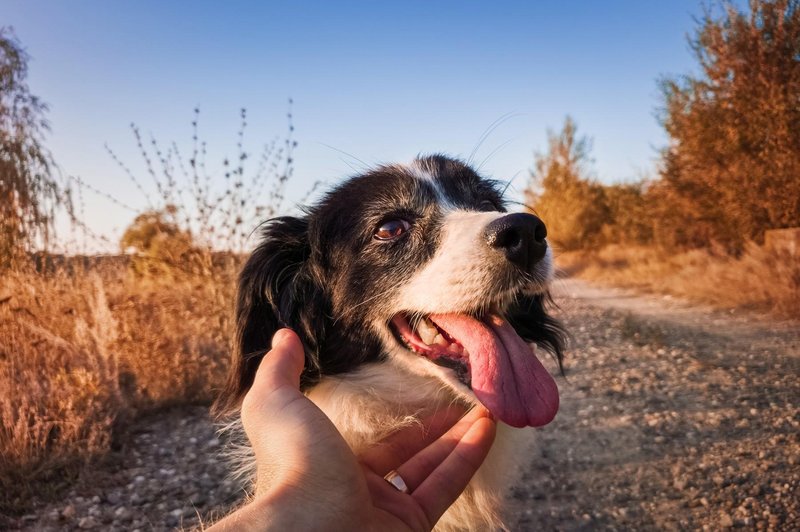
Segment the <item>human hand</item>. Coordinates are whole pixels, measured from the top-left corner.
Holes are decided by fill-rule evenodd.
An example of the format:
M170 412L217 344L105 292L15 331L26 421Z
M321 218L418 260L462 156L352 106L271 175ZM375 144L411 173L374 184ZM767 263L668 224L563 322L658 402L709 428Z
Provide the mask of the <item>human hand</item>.
M256 454L257 478L254 500L213 526L212 530L308 530L341 529L430 530L461 493L485 458L494 440L496 425L484 408L478 406L462 417L463 410L452 408L437 413L419 426L409 427L393 434L361 455L355 456L339 432L323 412L299 391L299 377L304 365L303 348L298 337L290 329L281 329L273 336L272 349L262 360L253 384L242 404L242 422ZM407 485L410 493L402 493L382 477L395 469Z

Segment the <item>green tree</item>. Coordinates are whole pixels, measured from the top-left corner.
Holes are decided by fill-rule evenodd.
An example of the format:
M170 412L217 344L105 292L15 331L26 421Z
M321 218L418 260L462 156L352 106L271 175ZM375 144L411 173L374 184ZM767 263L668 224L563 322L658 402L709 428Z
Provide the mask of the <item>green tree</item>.
M591 143L586 137L577 137L577 125L568 116L560 133L548 132L548 152L535 154L535 166L531 174L531 184L526 192L526 202L543 220L548 227L548 240L565 249L575 249L594 246L601 243L603 225L609 222L609 212L605 200L603 188L588 177Z
M800 0L751 0L748 12L741 12L731 3L726 2L706 11L691 42L700 70L700 75L664 80L663 85L665 104L662 120L671 141L664 154L660 181L652 187L651 196L661 222L656 228L656 240L666 245L705 246L716 240L734 251L741 249L747 239L762 240L765 229L800 225Z
M49 129L45 116L47 107L41 100L31 93L26 82L28 56L10 28L0 28L0 267L6 266L24 250L36 244L47 244L52 232L54 212L57 206L69 202L69 195L59 186L51 156L43 144L44 135Z

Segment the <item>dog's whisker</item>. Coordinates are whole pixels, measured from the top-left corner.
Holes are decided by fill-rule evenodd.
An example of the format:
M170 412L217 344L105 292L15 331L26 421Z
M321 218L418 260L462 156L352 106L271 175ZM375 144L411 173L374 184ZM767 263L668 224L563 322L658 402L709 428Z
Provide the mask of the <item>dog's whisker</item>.
M379 298L384 297L387 295L384 293L377 293L363 301L356 304L351 307L350 308L351 311L356 309L373 301Z
M520 113L508 112L493 121L484 131L477 142L466 161L467 165L472 165L475 156L482 145L497 128L504 123L512 118L515 118L522 115Z
M353 160L361 164L361 168L356 168L344 161L349 166L356 172L363 172L368 170L372 166L355 156L350 153L344 151L340 149L325 143L320 143L321 145L348 157Z
M516 140L513 138L509 139L502 143L486 156L477 167L477 171L481 171L486 163L495 155L513 141Z

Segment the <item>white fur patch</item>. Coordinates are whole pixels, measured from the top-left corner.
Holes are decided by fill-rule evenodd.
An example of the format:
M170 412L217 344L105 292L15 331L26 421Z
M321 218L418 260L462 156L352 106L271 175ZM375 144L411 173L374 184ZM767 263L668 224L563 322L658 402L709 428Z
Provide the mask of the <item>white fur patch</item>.
M455 209L454 205L442 188L438 177L432 174L420 165L418 161L414 161L404 166L404 169L415 178L421 181L428 183L432 188L436 197L437 204L442 212L446 212Z
M498 252L487 245L483 235L485 227L494 220L503 217L507 213L456 210L445 216L441 242L432 259L416 273L400 292L395 305L399 309L425 313L472 311L489 302L497 303L503 296L512 297L512 290L507 294L496 294L496 285ZM552 254L548 248L545 258L537 266L537 278L527 287L513 287L517 289L525 288L532 293L544 290L552 275Z

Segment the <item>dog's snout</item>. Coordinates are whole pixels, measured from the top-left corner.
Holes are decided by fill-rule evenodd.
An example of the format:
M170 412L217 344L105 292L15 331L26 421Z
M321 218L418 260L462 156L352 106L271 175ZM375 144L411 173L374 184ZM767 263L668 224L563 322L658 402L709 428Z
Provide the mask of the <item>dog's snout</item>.
M489 246L503 252L508 260L524 270L529 270L545 256L547 245L546 240L547 232L544 223L537 217L531 214L523 213L517 213L504 216L493 221L484 228L484 238Z

